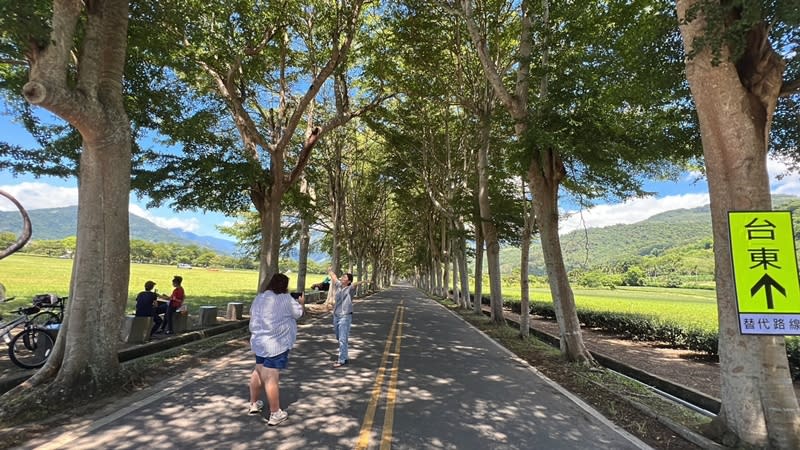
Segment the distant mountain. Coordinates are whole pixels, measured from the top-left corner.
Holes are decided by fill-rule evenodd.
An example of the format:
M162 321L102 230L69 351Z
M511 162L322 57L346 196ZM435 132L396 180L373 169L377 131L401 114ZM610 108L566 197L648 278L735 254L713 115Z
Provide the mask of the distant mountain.
M162 228L147 220L138 216L129 214L131 240L135 239L158 243L176 243L184 245L197 245L223 254L232 255L237 245L233 242L211 237ZM77 225L77 206L59 208L37 209L28 211L32 224L32 240L56 240L76 235ZM7 231L19 234L22 228L22 219L17 211L10 212L0 212L0 232Z
M228 255L233 255L238 248L235 242L209 236L202 236L189 232L178 229L170 229L171 232L180 237L201 246L213 249L220 253Z
M689 244L712 240L712 229L709 205L696 208L672 210L658 214L637 223L576 230L561 236L561 244L566 266L568 271L578 268L612 265L617 262L636 256L659 255L670 249L684 246ZM520 255L519 248L505 247L500 250L501 272L506 274L519 267ZM544 262L540 242L534 241L531 246L530 255L529 273L539 275L545 274ZM790 210L800 209L800 197L780 195L773 197L773 209ZM795 220L800 219L795 211Z
M331 258L329 254L321 252L310 251L308 255L308 259L316 263L323 263L331 260ZM298 246L294 246L287 256L289 259L298 260L299 258L299 251L297 247Z

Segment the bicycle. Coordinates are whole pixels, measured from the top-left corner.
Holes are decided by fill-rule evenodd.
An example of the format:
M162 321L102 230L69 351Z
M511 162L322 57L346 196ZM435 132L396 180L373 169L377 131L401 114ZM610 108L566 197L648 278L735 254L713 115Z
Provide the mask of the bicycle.
M45 328L51 328L55 325L61 324L63 319L66 297L59 297L54 294L39 294L34 296L33 301L33 305L41 309L49 309L40 312L31 319L36 325Z
M48 329L35 325L32 316L40 312L40 308L35 306L24 308L19 308L16 312L19 316L7 323L0 324L0 337L9 345L9 356L12 362L21 368L30 369L41 367L45 362L54 348L55 337ZM23 330L12 337L12 332L22 325Z

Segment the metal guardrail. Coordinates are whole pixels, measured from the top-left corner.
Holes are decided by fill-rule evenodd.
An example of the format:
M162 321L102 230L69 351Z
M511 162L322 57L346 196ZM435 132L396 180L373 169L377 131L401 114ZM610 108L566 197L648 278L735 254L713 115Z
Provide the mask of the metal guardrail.
M598 363L607 368L618 372L643 384L664 392L700 409L716 414L720 412L721 401L718 399L690 388L677 384L641 369L631 366L598 352L589 351ZM560 348L560 341L558 337L530 327L530 333L539 339L556 348ZM515 324L518 329L519 324L516 320L506 317L505 321ZM489 311L484 309L483 313L488 315Z

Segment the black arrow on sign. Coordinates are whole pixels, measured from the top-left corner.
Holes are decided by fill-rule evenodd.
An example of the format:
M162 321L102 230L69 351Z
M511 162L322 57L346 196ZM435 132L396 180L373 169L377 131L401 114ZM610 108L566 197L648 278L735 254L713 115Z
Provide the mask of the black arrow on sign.
M767 302L767 309L774 309L772 290L773 287L786 297L785 289L768 274L765 274L751 289L751 297L756 295L755 294L764 286Z

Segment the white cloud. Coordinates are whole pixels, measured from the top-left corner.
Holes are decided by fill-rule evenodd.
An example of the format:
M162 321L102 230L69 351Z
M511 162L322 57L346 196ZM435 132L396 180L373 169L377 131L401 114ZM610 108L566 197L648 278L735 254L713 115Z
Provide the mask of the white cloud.
M688 194L668 196L657 198L653 197L630 199L618 204L611 204L599 205L583 211L569 211L570 216L560 223L560 233L566 233L580 228L603 227L618 224L628 224L641 221L659 213L675 209L700 207L709 203L708 193L703 194Z
M150 221L161 227L172 229L177 228L189 232L196 232L200 227L200 223L198 219L194 217L186 218L176 217L178 216L167 218L159 217L144 209L134 204L130 204L129 209L130 213Z
M618 224L626 224L638 222L665 211L682 208L687 209L702 206L709 204L709 197L707 193L700 194L687 194L667 196L660 198L653 198L631 199L619 204L610 204L600 205L584 210L582 214L578 211L568 211L569 217L561 221L560 228L560 233L566 233L580 228L603 227ZM781 161L770 157L767 161L771 194L778 194L800 196L800 174L791 172L788 165ZM705 178L703 174L695 171L687 173L682 182L692 183Z
M0 189L14 196L26 210L30 210L73 206L78 204L78 187L61 187L39 182L23 182L15 185L0 185ZM200 222L196 217L185 218L176 216L167 218L160 217L134 204L129 204L129 211L133 214L146 219L161 227L170 228L177 228L185 231L194 232L200 229ZM4 197L0 197L0 211L17 211L16 206Z
M775 159L769 158L767 163L767 167L770 178L770 189L773 194L779 194L800 196L800 174L790 172L787 164Z
M59 187L39 182L24 182L14 185L1 185L0 189L14 196L22 205L27 210L73 206L78 204L78 191L77 187ZM16 206L3 196L0 200L0 211L17 211Z

